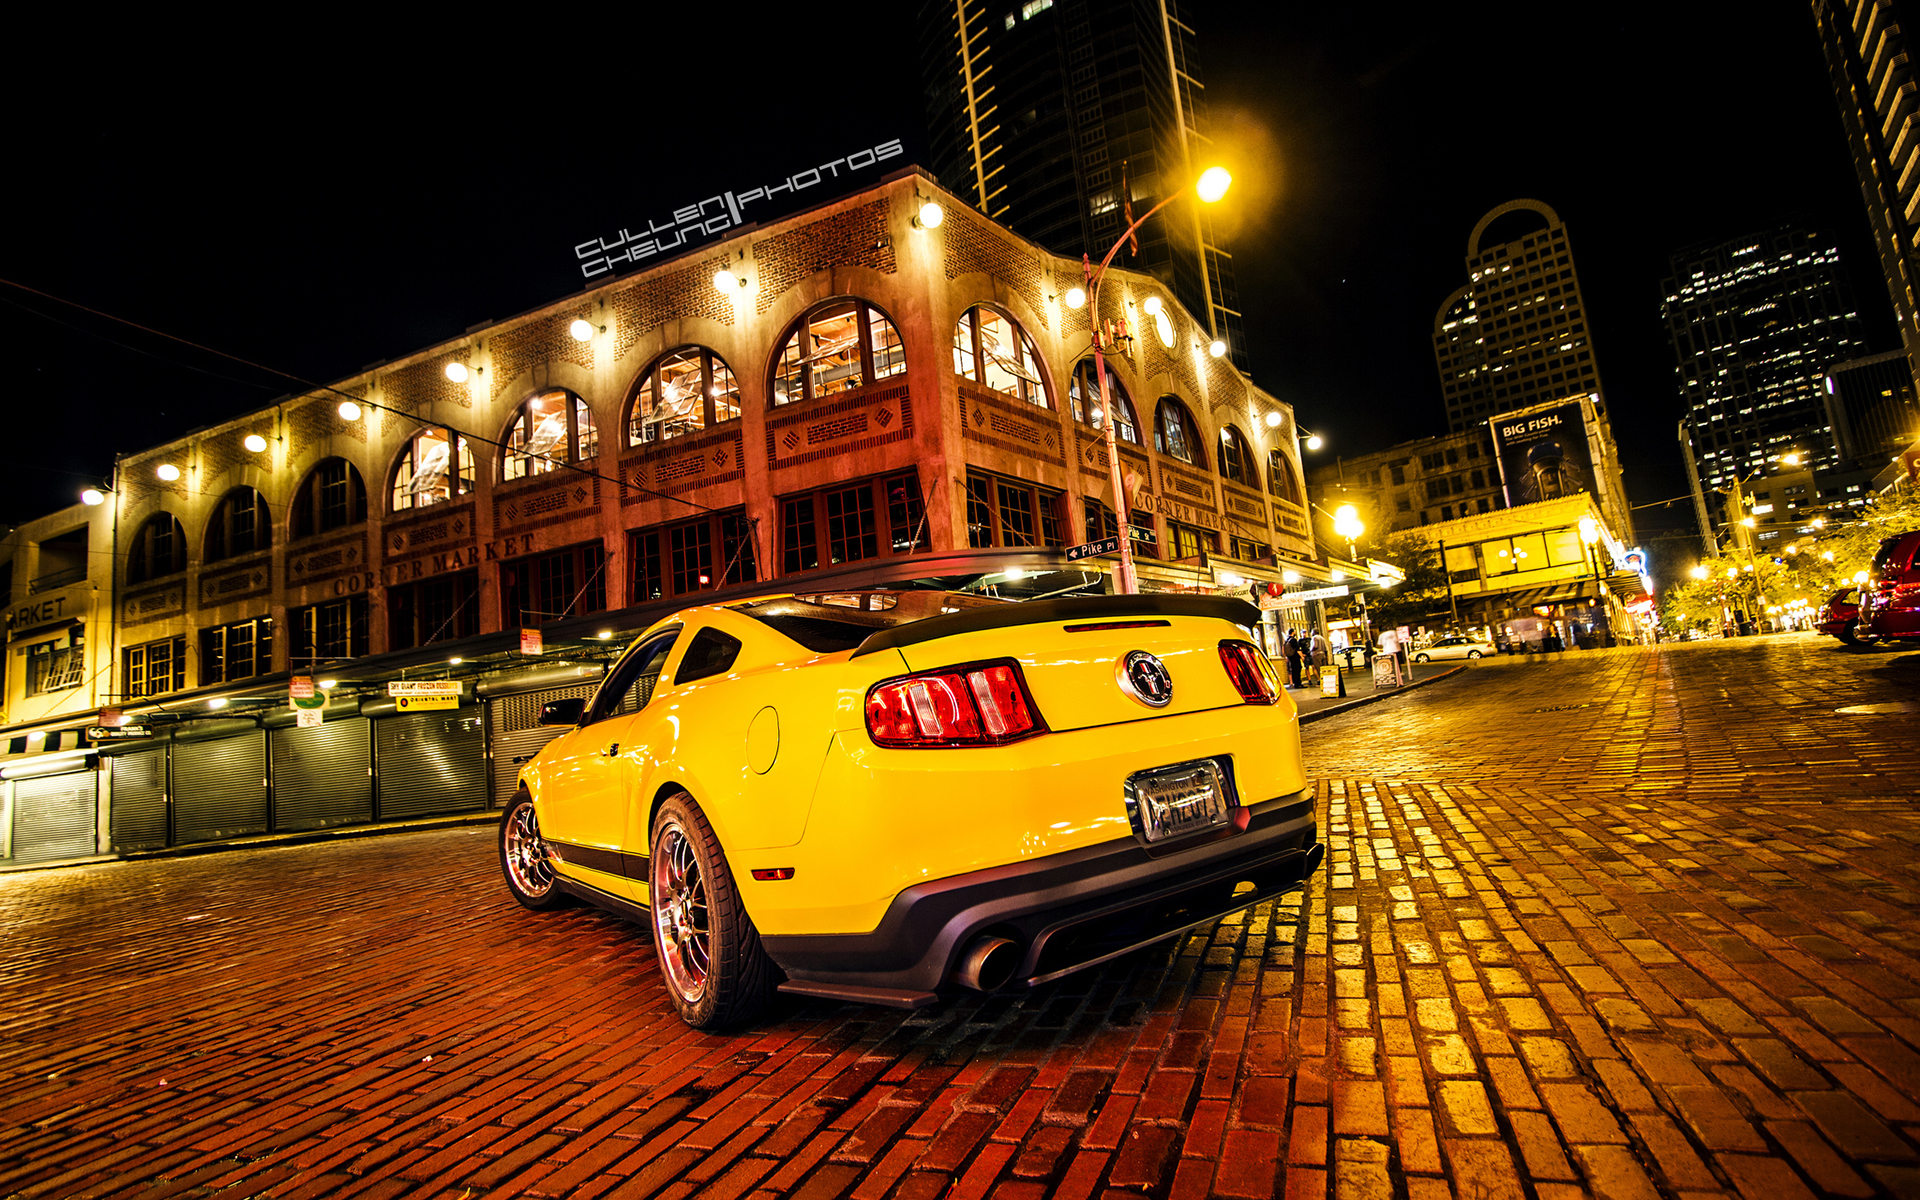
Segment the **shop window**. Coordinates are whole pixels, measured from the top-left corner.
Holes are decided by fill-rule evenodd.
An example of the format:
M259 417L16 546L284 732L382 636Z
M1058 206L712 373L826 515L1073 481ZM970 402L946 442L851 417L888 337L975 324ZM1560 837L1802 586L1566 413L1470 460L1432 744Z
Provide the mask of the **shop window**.
M1101 501L1088 497L1083 500L1086 537L1089 541L1117 537L1119 532L1113 509ZM1131 552L1134 557L1157 557L1158 549L1154 534L1152 514L1141 510L1133 510L1128 535L1131 545Z
M480 632L477 571L450 573L388 589L389 650L399 650L472 636Z
M969 310L956 325L953 340L954 371L960 376L987 388L1044 408L1049 406L1037 353L1030 337L1011 317L989 308L977 307Z
M76 626L64 647L56 645L57 639L42 642L26 648L25 694L31 696L76 688L85 682L85 661L84 636Z
M634 531L629 535L629 603L639 603L693 593L723 585L753 582L759 578L753 528L741 510L707 515L695 521ZM714 584L717 566L720 585Z
M343 458L330 458L321 461L307 476L297 491L290 513L290 537L298 539L364 522L367 518L367 495L364 481L357 470Z
M1586 545L1579 535L1577 526L1548 531L1545 535L1548 562L1555 566L1568 565L1589 566L1591 560Z
M243 486L229 491L216 507L206 533L204 561L209 563L266 549L271 544L271 519L265 499L252 487Z
M781 406L861 388L872 382L904 374L906 366L899 336L892 322L877 308L856 298L825 302L802 316L785 339L776 361L773 384L773 404Z
M734 374L720 356L705 347L686 346L661 356L642 373L630 402L628 421L628 445L650 444L697 432L740 417L740 391Z
M1102 430L1105 426L1094 359L1085 358L1076 366L1070 382L1070 403L1075 420ZM1141 445L1137 416L1124 388L1108 363L1106 373L1109 398L1116 413L1115 435L1117 439L1135 445Z
M1221 428L1221 441L1219 455L1219 469L1222 476L1233 482L1252 488L1258 489L1259 481L1253 453L1244 434L1231 424Z
M584 400L565 390L552 390L534 396L521 405L504 435L503 479L512 480L551 472L566 463L592 461L598 454L598 440L592 414Z
M124 680L123 695L127 698L147 697L182 690L186 687L186 640L183 635L125 648L124 654Z
M1165 397L1158 404L1155 428L1155 449L1176 459L1203 469L1207 466L1203 445L1194 419L1181 402L1171 397Z
M255 619L203 630L201 634L201 685L222 684L272 673L273 623L269 616Z
M467 439L446 428L436 427L419 431L409 441L394 468L391 491L391 509L397 513L451 500L474 489L474 459Z
M1216 551L1215 535L1209 531L1175 522L1168 521L1172 547L1172 558L1177 560L1201 557L1207 553Z
M1304 507L1305 503L1297 469L1291 459L1282 449L1276 448L1269 453L1268 486L1270 494L1290 503ZM1377 471L1373 473L1372 481L1376 486L1380 483Z
M147 519L134 533L128 559L128 582L135 584L159 578L185 570L187 563L184 530L177 518L167 513L157 513Z
M607 558L603 545L597 541L550 553L515 560L502 564L501 577L504 628L532 627L562 619L606 610L605 566Z
M781 561L783 574L895 554L912 553L930 548L925 509L917 472L872 478L781 500Z
M288 611L289 649L289 670L312 670L317 664L332 660L359 657L368 653L368 603L365 595L357 595Z
M1055 547L1065 545L1062 508L1064 497L1061 493L1022 481L970 471L967 478L969 541L974 548L1005 547Z

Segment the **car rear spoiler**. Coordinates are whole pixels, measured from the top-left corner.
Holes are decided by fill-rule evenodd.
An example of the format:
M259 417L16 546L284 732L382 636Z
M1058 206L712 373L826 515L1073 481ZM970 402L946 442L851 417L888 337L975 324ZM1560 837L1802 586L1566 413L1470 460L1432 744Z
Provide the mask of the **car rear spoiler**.
M1142 617L1193 617L1216 618L1251 629L1260 623L1260 611L1244 600L1223 596L1160 594L1067 597L976 608L893 626L869 636L853 651L853 658L889 649L895 649L960 634L1059 621L1109 620Z

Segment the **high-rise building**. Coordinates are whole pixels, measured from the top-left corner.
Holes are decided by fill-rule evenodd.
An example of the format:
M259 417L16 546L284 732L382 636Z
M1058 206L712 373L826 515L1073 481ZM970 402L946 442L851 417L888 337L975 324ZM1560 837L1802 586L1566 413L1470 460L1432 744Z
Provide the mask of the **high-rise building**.
M1056 253L1099 261L1128 225L1210 165L1206 110L1185 6L1173 0L1003 0L924 0L919 13L919 41L933 168L943 184L978 210ZM1121 249L1115 263L1153 274L1207 324L1210 336L1225 339L1235 363L1245 369L1244 341L1230 254L1218 242L1201 203L1178 199L1137 233L1138 249Z
M1492 415L1556 399L1591 396L1603 416L1599 377L1565 228L1555 209L1537 200L1518 199L1495 207L1479 220L1468 239L1466 264L1469 282L1445 298L1434 320L1434 345L1450 432L1458 433L1481 425Z
M1920 438L1920 403L1909 361L1904 351L1894 351L1830 365L1824 383L1824 404L1842 463L1877 473Z
M1842 463L1823 399L1828 366L1865 352L1864 331L1830 236L1784 223L1757 233L1676 251L1670 258L1671 275L1663 284L1663 307L1676 360L1676 381L1691 429L1693 453L1702 484L1717 488L1729 484L1736 474L1750 477L1789 453L1814 472L1836 471Z
M1903 343L1911 360L1920 350L1920 298L1915 291L1920 275L1920 248L1914 240L1920 229L1920 107L1902 25L1913 26L1910 0L1814 0L1812 4L1844 128Z

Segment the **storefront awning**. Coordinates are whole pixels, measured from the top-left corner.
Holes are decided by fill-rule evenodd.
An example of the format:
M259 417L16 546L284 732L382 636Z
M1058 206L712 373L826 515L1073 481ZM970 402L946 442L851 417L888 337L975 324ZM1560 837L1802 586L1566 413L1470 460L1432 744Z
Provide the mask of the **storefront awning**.
M1530 589L1489 597L1495 602L1518 610L1570 603L1590 603L1593 597L1590 584L1582 582L1544 588Z

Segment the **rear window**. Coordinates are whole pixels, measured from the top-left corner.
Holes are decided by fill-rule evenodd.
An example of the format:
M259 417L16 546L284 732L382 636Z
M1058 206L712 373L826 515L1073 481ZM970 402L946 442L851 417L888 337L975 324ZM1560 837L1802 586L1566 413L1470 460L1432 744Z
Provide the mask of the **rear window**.
M836 593L768 600L736 607L736 611L755 618L815 653L831 653L854 649L874 632L970 608L1003 605L1010 602L976 595L933 590L915 591Z
M873 612L788 598L764 601L740 606L735 610L760 621L809 650L819 653L830 653L854 649L874 632L901 624L905 618L891 611Z
M699 631L690 643L675 678L675 684L681 684L725 673L731 667L742 647L740 641L725 633L709 627Z

